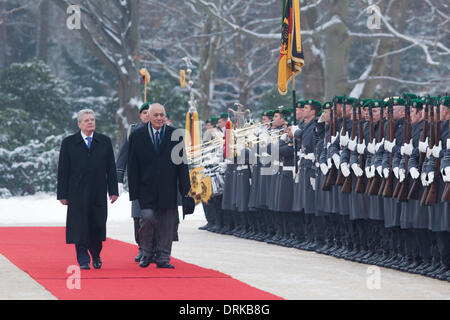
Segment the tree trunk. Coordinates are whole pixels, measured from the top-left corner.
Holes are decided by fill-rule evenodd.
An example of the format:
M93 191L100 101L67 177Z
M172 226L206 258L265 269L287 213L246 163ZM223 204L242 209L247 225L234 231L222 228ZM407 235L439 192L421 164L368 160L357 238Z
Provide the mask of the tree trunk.
M349 94L349 86L348 82L349 74L349 53L351 40L348 36L346 24L340 23L329 28L326 32L326 44L325 48L326 56L325 81L325 97L327 101L336 95L345 94ZM332 16L338 16L343 22L348 21L348 10L349 0L331 0L329 7L332 8L331 13Z
M400 65L401 53L393 56L386 56L382 58L376 59L373 63L372 71L369 76L381 76L389 74L393 75L395 77L400 77ZM384 92L388 91L389 81L387 80L371 80L366 83L363 92L362 97L373 97L376 92ZM395 20L397 29L402 32L404 28L403 16L406 9L406 4L403 0L399 0L392 4L390 16L399 17ZM400 49L402 45L401 41L389 39L382 39L378 50L377 55L381 56L394 50ZM380 32L387 33L388 31L382 23ZM381 12L387 8L380 7ZM390 61L392 64L390 68L389 67Z
M392 8L393 12L391 16L399 17L395 19L394 24L396 28L400 33L404 33L405 24L406 18L405 20L406 4L406 0L398 0L393 4ZM392 68L391 69L391 76L397 78L401 78L400 69L401 60L403 55L401 54L396 54L391 57ZM393 44L393 50L397 50L401 49L402 45L401 41L395 41Z
M0 69L4 68L8 65L7 60L7 53L6 55L7 49L7 39L8 41L6 26L5 21L1 21L3 22L0 25L0 54ZM6 12L6 2L2 1L0 7L0 12Z
M42 0L39 10L39 31L38 36L37 53L37 57L41 60L47 63L48 61L48 50L49 28L49 0Z
M209 104L209 100L211 95L211 90L213 90L213 86L215 75L218 54L216 49L220 38L217 34L212 37L203 37L200 44L199 75L199 90L201 95L200 98L199 109L200 119L204 121L210 117L211 113L211 108ZM213 27L212 19L208 18L203 27L202 34L208 34L218 32L218 23L216 22Z
M305 98L314 99L321 101L324 99L325 88L324 87L324 73L323 66L324 62L320 53L319 55L321 46L319 36L314 36L302 41L303 43L302 47L304 52L305 64L299 79L303 86L303 94ZM316 24L318 15L317 8L309 9L308 14L306 14L301 16L301 25L302 29L313 30ZM316 48L316 50L312 50L312 46Z

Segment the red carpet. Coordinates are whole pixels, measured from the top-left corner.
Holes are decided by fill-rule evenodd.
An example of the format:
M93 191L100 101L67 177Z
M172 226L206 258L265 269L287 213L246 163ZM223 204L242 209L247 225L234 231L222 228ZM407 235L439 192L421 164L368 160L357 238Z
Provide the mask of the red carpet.
M0 253L42 285L58 299L83 299L90 300L115 299L126 300L130 299L173 300L277 300L282 298L252 287L227 275L211 269L206 269L171 257L171 263L175 266L175 270L159 269L153 264L144 269L139 267L133 260L137 246L108 238L103 247L102 256L103 265L101 270L81 270L81 277L79 281L75 280L73 272L67 269L72 265L77 265L74 246L65 244L65 228L59 227L39 227L11 228L0 228ZM80 288L69 289L75 284L79 284Z

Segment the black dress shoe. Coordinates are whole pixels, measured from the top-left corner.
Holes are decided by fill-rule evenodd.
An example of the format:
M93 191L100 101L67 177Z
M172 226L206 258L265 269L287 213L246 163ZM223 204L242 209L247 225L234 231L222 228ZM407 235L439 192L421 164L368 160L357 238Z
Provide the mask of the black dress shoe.
M149 266L152 261L152 257L143 255L141 258L139 265L140 267L145 268Z
M86 264L81 264L80 267L80 269L85 270L90 270L90 266L89 263L84 263Z
M174 269L175 267L171 264L167 262L163 263L157 263L157 268L163 268Z
M140 262L141 258L142 258L143 254L142 250L139 250L139 252L135 258L135 262Z
M93 264L94 269L100 269L102 266L102 262L100 257L97 259L93 260L92 266Z

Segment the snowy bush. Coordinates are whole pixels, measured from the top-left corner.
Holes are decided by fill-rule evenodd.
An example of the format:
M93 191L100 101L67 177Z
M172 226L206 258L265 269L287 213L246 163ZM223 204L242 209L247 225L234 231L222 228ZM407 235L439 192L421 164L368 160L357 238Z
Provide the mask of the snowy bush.
M23 64L13 64L0 73L0 197L31 194L41 191L46 192L54 192L56 188L56 179L58 155L61 142L67 131L71 118L71 113L65 95L67 91L65 83L53 76L49 68L42 61L34 60Z

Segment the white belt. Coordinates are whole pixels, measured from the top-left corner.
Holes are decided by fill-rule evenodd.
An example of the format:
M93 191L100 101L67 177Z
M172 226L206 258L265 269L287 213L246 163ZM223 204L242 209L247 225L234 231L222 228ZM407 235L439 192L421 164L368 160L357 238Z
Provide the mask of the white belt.
M283 171L290 171L294 173L295 171L295 166L283 166Z
M274 160L272 163L273 166L281 166L282 164L278 161Z
M247 166L245 165L241 165L237 167L237 171L241 171L247 169Z
M315 154L313 153L308 153L310 154L306 154L303 158L307 159L308 160L315 161Z

